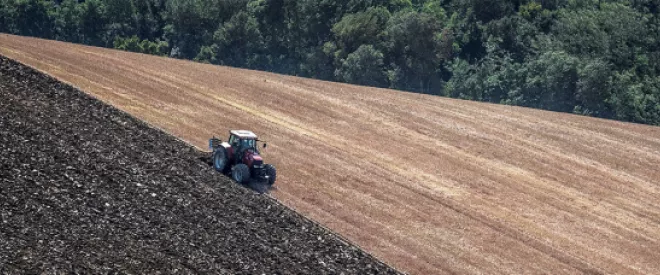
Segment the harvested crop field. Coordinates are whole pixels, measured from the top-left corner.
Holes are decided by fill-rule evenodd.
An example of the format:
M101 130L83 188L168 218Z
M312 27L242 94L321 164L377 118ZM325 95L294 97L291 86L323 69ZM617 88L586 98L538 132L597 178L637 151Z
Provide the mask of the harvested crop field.
M270 144L264 158L278 167L278 188L270 193L278 200L331 229L402 271L419 274L461 273L472 274L551 273L660 274L660 128L522 108L479 103L306 79L49 41L0 34L0 53L75 85L86 92L203 149L210 135L226 136L228 129L252 129Z
M198 159L205 154L186 144L52 78L0 56L0 273L51 273L57 271L96 274L118 271L136 274L173 273L286 273L331 274L396 273L388 267L275 201L232 183Z

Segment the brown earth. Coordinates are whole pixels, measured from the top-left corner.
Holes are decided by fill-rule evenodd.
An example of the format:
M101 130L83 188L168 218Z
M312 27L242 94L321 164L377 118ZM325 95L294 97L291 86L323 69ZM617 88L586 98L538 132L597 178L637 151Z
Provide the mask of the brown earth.
M98 48L0 34L0 53L65 81L201 148L205 148L208 138L213 135L225 137L229 129L252 129L270 144L264 156L278 167L279 177L271 196L346 237L386 262L406 272L421 274L456 273L508 274L513 273L542 273L559 274L584 273L660 274L660 128L515 107L494 105L379 89L369 88L196 63Z

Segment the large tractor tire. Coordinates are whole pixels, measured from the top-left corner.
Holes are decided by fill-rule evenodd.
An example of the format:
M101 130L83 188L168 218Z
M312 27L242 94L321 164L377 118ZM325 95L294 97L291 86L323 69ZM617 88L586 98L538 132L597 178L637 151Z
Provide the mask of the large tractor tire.
M214 152L213 157L213 165L215 169L219 172L223 173L227 172L229 167L228 160L226 152L224 148L219 148Z
M243 184L248 183L250 179L250 171L247 165L243 164L239 164L235 166L234 166L232 170L232 178L237 182Z
M274 166L270 164L266 164L265 166L266 174L269 178L268 179L268 185L272 185L275 183L276 177L276 170Z

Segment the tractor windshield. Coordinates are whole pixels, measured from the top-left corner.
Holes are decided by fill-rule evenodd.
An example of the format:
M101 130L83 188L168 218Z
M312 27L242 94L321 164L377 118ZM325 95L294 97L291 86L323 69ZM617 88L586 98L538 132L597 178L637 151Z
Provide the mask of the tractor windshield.
M245 149L252 148L256 148L256 140L250 139L244 139L239 142L241 142L240 147L244 148Z

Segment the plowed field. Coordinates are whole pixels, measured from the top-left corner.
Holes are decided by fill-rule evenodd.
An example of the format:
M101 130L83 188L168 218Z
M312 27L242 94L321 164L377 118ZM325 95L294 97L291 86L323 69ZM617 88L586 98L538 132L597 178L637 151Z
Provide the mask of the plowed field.
M49 41L0 34L0 53L61 79L200 148L205 148L208 138L213 135L225 137L229 129L251 129L270 143L264 158L278 167L278 187L270 193L280 201L346 237L386 262L404 271L420 274L457 273L541 273L560 274L583 273L658 274L660 267L660 128L515 107L479 103L306 79Z

